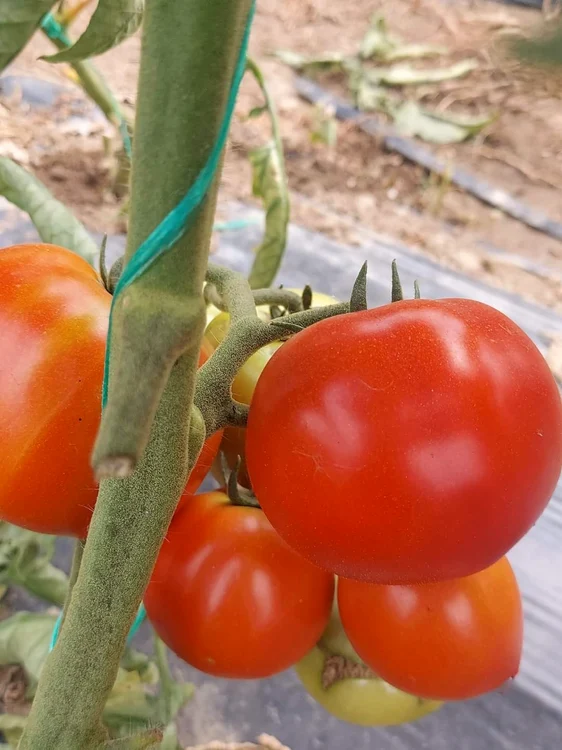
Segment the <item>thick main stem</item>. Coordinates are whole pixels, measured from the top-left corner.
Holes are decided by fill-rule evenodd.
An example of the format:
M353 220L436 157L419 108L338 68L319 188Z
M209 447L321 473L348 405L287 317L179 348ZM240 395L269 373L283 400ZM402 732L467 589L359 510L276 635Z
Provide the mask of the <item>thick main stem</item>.
M157 411L147 448L134 474L126 480L105 480L101 486L80 569L60 639L46 663L19 750L95 750L104 746L107 738L100 718L113 683L125 642L186 477L189 422L200 339L205 317L202 294L216 194L216 184L185 237L128 290L148 308L159 309L163 298L181 300L192 313L190 346L173 368ZM148 0L145 15L133 166L131 221L127 258L183 196L202 167L217 136L251 0ZM123 304L116 306L111 355L118 360L123 350L136 344L123 336ZM112 368L109 393L115 385Z

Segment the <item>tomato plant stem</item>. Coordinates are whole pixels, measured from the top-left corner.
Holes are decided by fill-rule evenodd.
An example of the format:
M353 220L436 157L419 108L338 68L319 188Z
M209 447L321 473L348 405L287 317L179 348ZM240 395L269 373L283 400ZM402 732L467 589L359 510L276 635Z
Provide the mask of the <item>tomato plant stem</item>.
M109 401L103 419L109 418L108 442L113 431L127 437L128 424L119 408L119 400L145 408L137 396L154 373L147 373L143 359L159 346L169 327L181 324L187 332L184 353L170 369L155 414L149 441L135 472L125 480L105 479L101 486L80 569L59 641L45 665L19 750L98 750L108 739L100 717L115 679L124 645L187 474L189 426L200 340L205 320L205 307L202 294L216 195L216 184L184 237L128 289L115 309ZM206 160L219 131L251 0L151 0L146 7L134 147L130 229L126 256L129 260L137 247L187 192ZM182 309L177 318L168 312Z

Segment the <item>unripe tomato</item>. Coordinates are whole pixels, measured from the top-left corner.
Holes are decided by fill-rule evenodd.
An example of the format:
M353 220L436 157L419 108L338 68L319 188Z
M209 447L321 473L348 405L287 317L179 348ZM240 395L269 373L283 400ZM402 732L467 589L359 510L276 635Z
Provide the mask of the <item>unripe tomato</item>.
M330 621L317 646L295 666L295 670L308 693L324 708L335 717L348 722L365 726L388 726L414 721L437 710L442 706L441 702L424 700L400 691L373 674L353 677L349 676L337 678L330 684L325 683L326 670L330 664L330 657L336 656L343 657L349 665L364 665L347 638L339 617L336 600Z
M173 519L160 552L144 600L149 617L158 634L178 656L201 671L218 676L236 678L252 678L267 677L290 667L311 649L322 633L330 614L334 588L333 576L315 567L295 553L275 532L260 509L234 506L223 492L213 492L194 496L180 507Z
M401 691L377 677L361 678L345 678L337 681L328 687L324 687L322 677L327 657L326 653L318 647L314 647L295 667L296 672L306 690L316 702L337 719L366 727L383 726L391 726L414 721L436 711L442 706L442 702L422 699Z
M43 533L85 537L97 496L97 488L90 466L90 457L100 421L105 346L111 297L87 262L69 250L53 245L36 243L13 246L0 251L0 519ZM206 448L201 460L209 466L216 453L220 436L212 437L215 446ZM198 469L198 483L203 480Z
M343 579L338 579L338 600L341 619L349 640L362 659L379 675L395 687L429 699L458 700L472 698L500 687L517 674L521 657L523 630L522 604L517 582L509 563L505 557L489 568L465 578L428 584L386 586Z
M258 380L263 370L275 352L282 346L282 342L274 342L265 346L250 356L238 373L232 384L232 395L236 401L249 405ZM238 481L247 488L250 484L245 463L245 448L246 432L245 428L227 427L224 432L224 437L221 447L230 468L234 468L238 455L242 459L238 474ZM206 352L212 353L224 339L229 328L230 316L226 312L215 314L216 308L209 306L208 311L208 323L204 337L204 347ZM335 304L339 301L321 292L313 292L311 307L319 307ZM269 306L264 306L257 307L258 315L265 321L270 320ZM302 294L302 290L289 289L298 294Z
M487 567L504 555L531 527L543 511L556 486L562 462L562 406L559 391L546 362L530 338L502 313L482 303L460 299L402 301L374 309L326 319L295 335L280 348L265 367L252 398L247 430L247 466L254 491L271 523L294 549L321 567L344 577L380 583L413 583L462 577Z

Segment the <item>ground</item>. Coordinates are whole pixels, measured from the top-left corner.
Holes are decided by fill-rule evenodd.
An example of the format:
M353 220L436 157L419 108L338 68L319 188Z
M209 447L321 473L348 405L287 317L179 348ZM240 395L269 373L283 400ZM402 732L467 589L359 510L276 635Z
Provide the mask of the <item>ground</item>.
M562 243L509 218L467 194L431 178L422 168L411 164L347 122L339 124L335 147L311 142L316 111L295 94L293 71L271 56L278 49L289 49L308 56L337 51L355 54L373 13L382 13L393 31L409 42L428 41L449 47L446 64L467 57L478 59L478 69L463 79L413 88L409 94L444 111L498 114L497 119L474 139L453 147L431 147L451 165L463 166L556 220L562 220L559 191L562 186L562 152L560 148L562 76L526 69L505 53L505 38L519 29L529 31L540 19L539 12L478 0L455 0L454 4L431 0L284 0L259 0L250 51L263 68L279 109L292 204L292 221L327 233L353 245L354 229L358 222L383 234L390 235L450 266L562 311ZM109 165L102 139L103 124L81 133L62 127L51 114L29 113L15 98L5 99L0 110L0 154L13 156L34 171L90 228L105 232L124 227L120 202L112 195ZM248 79L243 85L232 130L221 188L221 204L233 198L251 201L251 175L246 152L268 138L268 119L249 120L244 116L261 101L256 86ZM133 108L140 48L138 37L95 60L121 101ZM39 33L13 66L15 72L61 80L67 73L65 66L52 66L36 58L51 51L51 44ZM323 85L341 94L341 80L324 78ZM62 99L60 109L70 106Z

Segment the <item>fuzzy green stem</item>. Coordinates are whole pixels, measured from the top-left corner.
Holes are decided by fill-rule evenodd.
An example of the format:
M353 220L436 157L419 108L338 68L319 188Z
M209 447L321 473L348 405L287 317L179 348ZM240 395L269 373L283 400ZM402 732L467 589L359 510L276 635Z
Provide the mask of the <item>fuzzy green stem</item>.
M179 496L184 488L189 461L188 450L189 423L205 308L202 294L216 198L216 182L185 236L119 298L114 317L108 410L116 398L133 399L144 375L127 371L126 362L133 367L140 363L138 351L155 345L154 329L145 324L151 315L171 306L189 308L188 347L171 369L153 423L148 445L133 475L124 480L108 479L102 482L79 573L60 640L45 665L19 750L99 750L109 740L101 721L102 711L116 676L126 640ZM207 159L219 132L251 0L151 0L146 4L134 149L131 216L127 259L188 190ZM158 329L165 332L165 318Z
M81 539L76 539L69 578L67 591L62 613L62 617L60 629L63 627L71 598L73 589L77 580L83 556L84 547L84 543Z
M269 305L281 306L291 313L303 310L303 301L301 296L295 292L282 288L267 288L253 290L253 302L254 306ZM229 307L218 291L214 284L210 283L205 286L204 294L206 302L213 305L223 311L228 311Z

